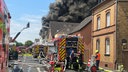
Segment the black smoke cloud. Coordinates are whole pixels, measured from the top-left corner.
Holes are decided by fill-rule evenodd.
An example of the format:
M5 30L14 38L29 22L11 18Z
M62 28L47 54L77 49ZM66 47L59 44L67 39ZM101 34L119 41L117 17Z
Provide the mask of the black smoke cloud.
M55 21L70 22L80 22L86 17L90 15L91 13L90 9L96 5L97 4L97 0L63 0L60 2L51 3L49 7L50 10L48 14L45 18L46 20L51 21Z

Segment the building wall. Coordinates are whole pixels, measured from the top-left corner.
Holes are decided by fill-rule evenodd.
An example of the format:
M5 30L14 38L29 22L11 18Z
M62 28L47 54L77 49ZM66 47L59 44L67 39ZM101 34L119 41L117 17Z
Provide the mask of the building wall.
M77 35L83 37L83 41L85 49L84 61L87 62L91 55L92 55L91 42L91 28L92 22L89 23L79 31L74 33L73 34L73 35Z
M125 67L125 69L126 67L128 71L128 61L127 63L128 59L126 56L128 55L125 55L128 54L128 48L128 44L126 45L127 47L126 49L123 49L122 46L122 39L123 39L127 40L127 44L128 42L128 30L127 32L128 28L128 9L127 4L128 6L128 0L124 0L122 1L120 0L118 3L118 7L116 8L118 8L117 12L118 10L117 14L118 12L117 19L117 29L116 27L117 33L117 64L122 64L123 63ZM127 53L125 54L123 53Z
M95 12L93 13L94 15L94 19L93 17L94 21L94 27L93 31L96 31L97 29L97 17L100 16L101 18L101 29L106 27L106 14L108 10L110 12L111 22L111 26L114 25L115 25L115 3L109 2L109 4L105 4L107 5L101 7L101 9L99 6L99 9L93 11Z
M115 52L116 47L115 44L116 38L115 34L116 36L115 29L116 29L115 26L116 21L114 20L116 20L115 17L115 12L116 12L115 10L116 6L114 0L110 0L103 2L103 3L95 8L94 7L93 14L92 33L92 41L93 55L95 55L96 46L96 42L99 38L100 42L100 48L101 60L100 67L102 67L108 69L114 69L115 57L116 55L115 54L116 50ZM105 42L106 38L109 38L110 40L110 55L106 55L105 52L105 47L106 49ZM110 26L108 27L106 27L106 13L109 12L110 12ZM101 29L97 30L97 18L100 17L100 25L101 23L100 28Z
M115 61L114 57L115 55L114 54L115 52L114 47L115 49L114 43L115 45L114 41L115 43L114 37L116 36L112 33L110 34L103 35L101 36L93 37L93 46L92 44L93 48L93 55L95 55L96 46L96 42L98 38L100 41L100 47L101 61L100 66L104 68L109 68L113 69L114 67L114 59ZM110 56L106 56L105 53L105 39L108 38L110 39ZM108 66L105 66L106 65Z

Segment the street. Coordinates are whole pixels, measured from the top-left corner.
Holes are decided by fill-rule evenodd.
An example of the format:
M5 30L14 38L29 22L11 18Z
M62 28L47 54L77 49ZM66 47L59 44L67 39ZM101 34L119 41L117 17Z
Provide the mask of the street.
M48 65L46 63L45 64L43 60L42 64L40 64L38 59L34 58L31 56L25 56L23 57L19 56L19 60L15 61L14 60L10 61L9 60L9 64L11 64L16 63L19 67L20 68L24 71L22 72L48 72ZM78 72L76 71L70 70L66 70L66 72ZM10 70L7 72L12 72L12 70L10 67L8 69ZM16 72L17 72L17 71L16 70ZM83 72L84 72L84 71L83 70Z
M19 56L19 60L21 61L9 61L9 64L13 63L17 63L19 66L19 67L23 69L23 72L47 72L44 68L46 67L42 67L45 65L39 63L38 59L33 59L32 56L25 56L23 57ZM9 72L13 71L11 70L13 69L9 68Z

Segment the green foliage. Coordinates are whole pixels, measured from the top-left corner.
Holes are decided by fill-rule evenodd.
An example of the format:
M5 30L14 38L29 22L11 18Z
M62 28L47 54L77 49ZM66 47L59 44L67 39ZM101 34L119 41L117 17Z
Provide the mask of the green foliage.
M25 46L28 47L32 45L34 43L30 40L28 40L25 42Z
M16 46L23 46L23 43L15 41L16 42Z

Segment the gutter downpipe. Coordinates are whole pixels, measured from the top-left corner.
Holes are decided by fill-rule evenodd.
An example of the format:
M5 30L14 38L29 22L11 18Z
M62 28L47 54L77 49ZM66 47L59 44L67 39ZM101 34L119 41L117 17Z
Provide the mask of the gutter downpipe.
M118 0L116 0L116 12L115 16L116 20L115 25L116 29L115 30L116 33L115 34L116 38L115 36L115 69L118 69L118 60L116 59L118 59L117 55L118 57L117 53L118 55L117 46L117 27L118 15Z

